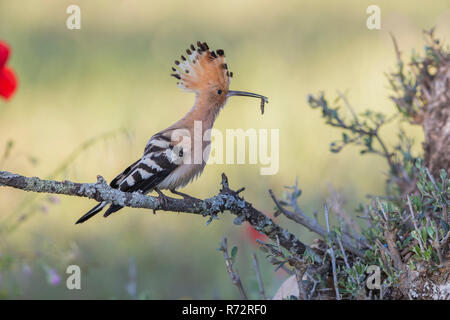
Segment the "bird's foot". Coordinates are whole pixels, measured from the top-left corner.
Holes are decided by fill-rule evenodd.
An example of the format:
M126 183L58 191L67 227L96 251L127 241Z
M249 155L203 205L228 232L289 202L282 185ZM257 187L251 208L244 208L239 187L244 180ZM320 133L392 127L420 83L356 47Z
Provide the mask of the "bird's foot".
M172 193L180 196L184 198L182 199L194 201L196 200L200 200L199 199L186 194L175 190L176 189L171 189L170 192Z
M165 208L167 208L169 197L168 197L161 192L158 188L153 189L158 193L158 200L160 204L160 207ZM156 214L156 209L153 209L154 214Z

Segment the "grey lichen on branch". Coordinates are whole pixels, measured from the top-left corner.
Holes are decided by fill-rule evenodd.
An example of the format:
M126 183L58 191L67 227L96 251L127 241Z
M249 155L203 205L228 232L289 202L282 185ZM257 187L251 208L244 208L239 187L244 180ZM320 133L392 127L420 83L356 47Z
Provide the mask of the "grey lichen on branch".
M274 241L279 241L281 246L294 254L303 254L307 248L297 237L278 225L266 215L256 209L239 195L244 189L235 190L230 189L226 175L222 173L222 188L218 194L210 198L202 200L193 198L180 199L167 197L168 201L160 201L158 197L149 196L136 192L132 193L122 192L109 186L103 178L99 175L96 183L76 183L69 181L44 180L36 177L27 177L0 170L0 185L37 193L48 193L90 198L100 202L105 201L123 206L174 212L197 214L204 216L215 217L220 213L227 211L236 216L234 223L239 224L245 221L249 223L258 231L264 234Z

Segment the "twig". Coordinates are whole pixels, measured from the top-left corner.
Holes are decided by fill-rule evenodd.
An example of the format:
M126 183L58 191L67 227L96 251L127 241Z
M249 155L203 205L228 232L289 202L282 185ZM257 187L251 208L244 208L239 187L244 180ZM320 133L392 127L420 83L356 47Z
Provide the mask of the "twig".
M337 91L338 96L344 101L344 103L351 113L355 122L359 127L360 125L358 118L353 108L349 102L347 98L344 94L339 91Z
M324 237L326 236L326 230L316 221L309 217L300 210L293 212L283 207L279 202L275 196L272 190L268 190L270 195L275 204L281 212L287 217L292 220L297 222L297 223L301 224L307 228L311 231L316 233Z
M392 232L390 225L390 221L389 214L386 213L382 205L379 200L378 198L377 200L377 204L380 209L382 212L385 220L384 223L384 235L388 246L389 252L390 255L394 263L394 266L398 269L404 269L404 265L401 259L401 257L398 249L396 243L396 234Z
M339 236L336 236L336 239L338 243L340 250L343 256L344 262L347 268L350 268L348 261L348 259L342 244L342 242Z
M443 218L446 223L448 223L448 218L447 207L446 203L444 203L443 208Z
M440 192L440 191L438 186L433 176L429 170L428 168L425 168L426 173L428 177L432 183L437 193L438 196ZM447 204L445 200L440 199L442 203L443 211L443 219L447 224L448 220L447 205ZM441 198L441 196L438 197Z
M441 252L440 242L439 237L439 230L438 225L436 222L435 234L435 238L434 245L437 252L440 265L441 266L443 266L443 258Z
M341 194L335 189L331 183L328 183L328 187L330 195L327 201L329 205L331 210L336 213L337 216L345 222L343 225L343 232L349 235L353 239L361 240L361 229L355 222L349 213L343 208L344 200Z
M389 152L385 144L381 138L378 133L378 128L369 130L366 130L357 128L353 128L343 123L339 122L340 123L335 123L328 121L327 124L334 127L340 128L351 131L354 133L357 133L361 135L367 135L373 137L377 140L381 147L383 151L371 150L372 153L378 154L385 157L392 172L395 173L397 172L397 168L393 160L392 161L393 154Z
M303 276L305 273L305 271L297 268L294 268L295 277L296 277L297 284L299 291L299 296L298 298L302 297L305 301L308 298L307 295L305 287L303 284Z
M277 207L280 211L282 213L288 218L304 226L311 231L316 233L324 238L328 237L325 229L315 220L309 217L300 210L294 212L289 210L282 206L275 196L272 190L269 190L269 194ZM354 254L360 257L364 257L364 253L352 245L349 239L343 239L343 244L345 249Z
M432 174L431 173L428 168L425 168L426 173L428 177L432 183L437 193L438 192L439 194L439 189Z
M424 246L422 242L421 235L416 222L416 219L414 215L414 211L412 207L411 201L409 195L407 195L408 204L412 218L412 220L417 236L420 248L421 248L421 252L424 252Z
M339 236L336 236L336 239L338 243L341 253L342 253L345 264L348 269L351 269L350 265L349 265L347 256L344 249L342 242ZM350 274L349 274L353 281L358 283L358 285L361 284L357 276L356 279Z
M446 245L447 243L450 239L450 231L448 231L445 237L441 240L440 245L441 247Z
M389 223L389 217L384 210L381 203L377 197L376 202L377 200L377 204L382 213L384 218L384 222L387 223Z
M248 300L248 298L245 292L241 282L240 277L237 270L235 272L233 269L233 263L231 259L228 254L227 242L227 238L225 236L222 241L222 245L220 249L223 253L225 259L227 272L228 272L232 281L232 282L238 289L242 299L244 300Z
M308 296L308 300L312 300L310 299L312 298L317 286L320 282L321 281L318 281L311 276L310 276L308 272L306 272L307 277L311 279L313 283L313 285L310 291L310 294Z
M328 234L328 238L330 249L330 255L332 260L332 264L333 280L335 289L336 297L337 300L341 300L340 293L339 293L337 276L336 269L336 260L333 248L333 244L332 241L330 228L329 221L328 209L326 205L324 205L324 209Z
M389 254L388 249L384 247L382 243L381 243L379 239L376 239L376 243L380 252L381 258L383 262L383 263L390 274L392 271L390 265L387 260L386 255L387 254Z
M280 252L282 252L280 244L280 241L278 236L276 236L276 241L279 253Z
M291 269L290 269L284 265L283 265L279 268L288 274L290 276L294 274Z
M137 192L131 193L122 192L107 185L102 177L95 183L75 183L68 181L41 180L35 177L31 178L7 172L0 171L0 186L7 186L27 191L46 193L61 194L94 199L100 202L105 201L122 206L177 212L181 212L213 217L222 212L227 211L236 216L234 223L239 224L246 221L273 241L279 241L280 245L293 254L303 254L307 247L294 235L287 230L281 227L264 214L253 207L251 203L247 202L233 190L229 188L227 177L222 173L222 188L217 195L204 200L196 199L179 199L167 197L167 201L161 202L157 197L147 196Z
M256 275L258 282L259 288L259 292L262 300L267 300L267 297L266 297L263 283L260 271L258 260L256 255L253 251L252 255L254 268L255 268Z

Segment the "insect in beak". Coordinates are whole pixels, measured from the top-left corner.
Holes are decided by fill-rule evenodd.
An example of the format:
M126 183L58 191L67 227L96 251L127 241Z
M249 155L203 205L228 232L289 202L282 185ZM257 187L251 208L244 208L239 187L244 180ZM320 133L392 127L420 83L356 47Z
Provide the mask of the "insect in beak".
M240 91L230 90L227 95L227 97L236 96L245 96L252 97L256 98L261 99L261 105L260 105L262 115L264 112L264 107L265 103L268 103L268 98L264 96L258 94L242 91Z

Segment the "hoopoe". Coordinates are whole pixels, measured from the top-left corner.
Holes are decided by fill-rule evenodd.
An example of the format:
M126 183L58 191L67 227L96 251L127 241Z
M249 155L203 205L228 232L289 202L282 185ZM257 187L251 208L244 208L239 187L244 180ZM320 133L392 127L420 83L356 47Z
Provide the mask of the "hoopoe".
M261 99L261 108L263 112L264 103L268 103L267 97L249 92L228 90L233 73L228 71L223 50L211 51L206 43L197 42L197 48L192 45L186 50L187 58L181 54L181 61L176 60L171 75L177 79L179 88L195 93L196 97L195 104L184 117L169 127L157 133L151 137L146 146L142 157L127 168L110 182L110 187L126 192L140 192L144 195L154 190L158 193L160 201L164 202L168 199L160 190L168 190L185 198L190 196L175 190L186 185L202 173L209 155L210 147L210 133L217 116L226 103L228 98L232 96L247 96ZM81 223L89 219L102 210L109 202L101 202L79 219L76 223ZM121 209L122 205L112 204L104 214L104 218ZM194 133L194 125L200 120L202 133L201 137L197 137ZM198 156L194 151L194 146L201 144L201 150L200 161L195 161Z

